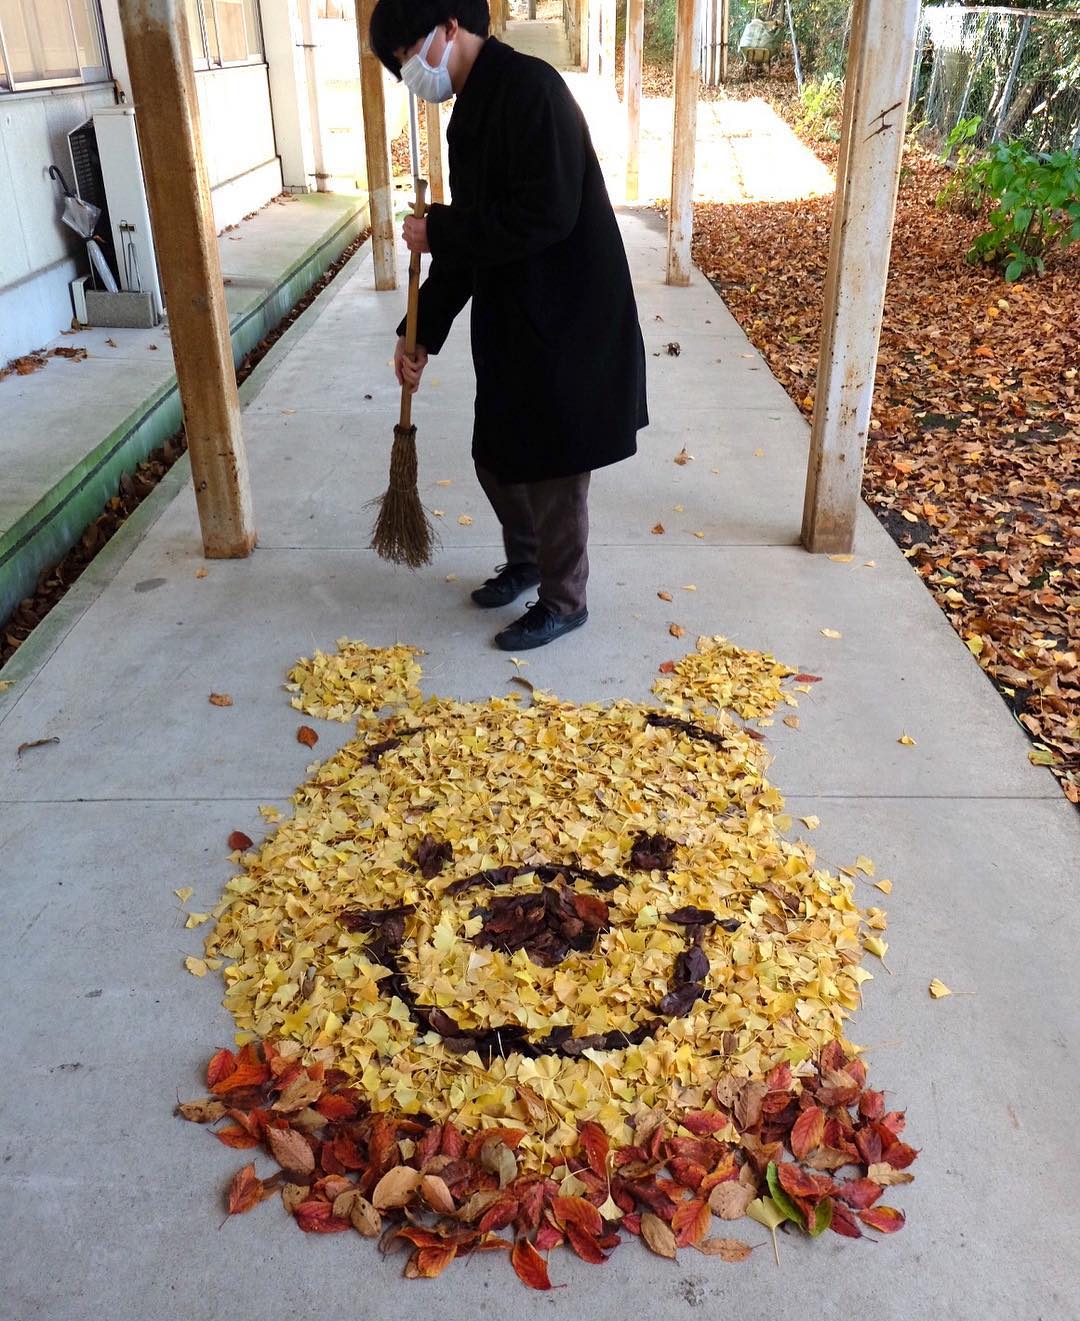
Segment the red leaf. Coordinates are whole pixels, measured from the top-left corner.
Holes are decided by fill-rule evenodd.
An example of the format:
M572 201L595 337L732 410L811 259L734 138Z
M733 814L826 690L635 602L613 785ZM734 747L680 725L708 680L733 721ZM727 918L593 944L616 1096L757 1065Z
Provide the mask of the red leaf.
M342 1232L352 1229L351 1220L334 1218L331 1204L322 1201L310 1200L299 1204L295 1209L294 1215L299 1226L303 1231L311 1233L329 1233Z
M880 1197L885 1189L868 1179L864 1178L845 1182L839 1185L836 1195L850 1206L856 1210L864 1210L872 1206Z
M826 1116L818 1106L811 1105L800 1114L791 1131L790 1140L791 1149L796 1158L802 1160L823 1143Z
M229 1049L220 1049L212 1058L207 1067L207 1085L212 1088L236 1069L236 1058Z
M884 1151L882 1159L886 1163L898 1170L906 1169L914 1162L918 1154L917 1150L902 1142L896 1141Z
M231 850L235 850L244 851L252 847L253 842L251 838L243 832L238 830L232 832L228 838L228 845Z
M243 1214L263 1200L266 1195L262 1182L255 1174L255 1167L253 1163L245 1166L235 1174L230 1186L228 1197L228 1210L230 1215Z
M815 683L821 681L821 677L807 673L799 673L794 676L794 682L803 683Z
M678 1245L684 1247L696 1245L706 1237L711 1221L711 1211L707 1201L692 1200L679 1205L672 1220L672 1227L676 1234Z
M601 1264L608 1259L597 1241L597 1236L585 1231L577 1223L569 1223L566 1227L567 1238L574 1252L583 1260L590 1264Z
M270 1071L268 1066L259 1062L254 1063L240 1063L232 1073L211 1087L212 1092L219 1096L250 1087L257 1087L269 1080Z
M832 1180L807 1173L798 1166L788 1162L782 1162L777 1165L777 1172L781 1186L791 1197L804 1199L813 1203L833 1193L836 1187Z
M461 1134L452 1121L447 1121L442 1128L440 1148L440 1153L449 1156L454 1159L460 1158L465 1152L465 1144Z
M641 1229L641 1216L637 1213L631 1213L624 1216L620 1222L621 1228L634 1235L640 1235Z
M693 1161L678 1157L674 1157L669 1162L669 1167L678 1183L687 1188L696 1189L700 1187L708 1172L705 1167Z
M677 1137L668 1140L664 1147L669 1157L684 1158L709 1170L720 1156L725 1148L710 1138L681 1138Z
M358 1112L358 1107L356 1103L341 1095L327 1092L323 1094L315 1104L314 1108L328 1120L337 1121L354 1118Z
M353 1140L344 1134L340 1134L334 1139L332 1148L334 1156L344 1169L348 1170L357 1171L365 1169L367 1163Z
M305 725L301 725L297 731L297 741L312 749L318 741L319 737L317 733L312 727Z
M881 1119L884 1114L884 1093L880 1091L865 1090L859 1098L859 1113L865 1118L872 1121Z
M867 1069L864 1061L857 1057L848 1061L843 1070L857 1083L860 1088L864 1088L867 1077Z
M785 1061L773 1068L767 1075L765 1080L769 1091L789 1091L792 1083L792 1072L790 1064Z
M581 1125L579 1129L581 1144L590 1168L601 1178L606 1177L609 1148L608 1136L600 1126L594 1122L590 1121Z
M887 1113L880 1121L878 1128L887 1130L897 1137L903 1132L906 1126L906 1117L904 1112L895 1111Z
M563 1233L552 1224L545 1222L540 1226L535 1239L535 1245L538 1251L544 1252L552 1250L562 1245L565 1240Z
M839 1235L851 1238L862 1238L862 1233L851 1212L843 1203L836 1201L833 1205L833 1214L830 1226L831 1230Z
M886 1234L897 1232L902 1228L905 1222L905 1216L901 1211L885 1206L877 1206L870 1209L860 1212L858 1218L867 1226Z
M543 1212L543 1206L545 1194L545 1180L538 1179L522 1189L519 1196L519 1206L515 1218L515 1228L519 1235L533 1232L539 1226Z
M544 1291L551 1289L546 1262L534 1246L527 1239L521 1238L515 1243L511 1255L511 1263L515 1271L524 1284L533 1289Z
M231 1125L215 1132L214 1136L226 1146L235 1149L247 1149L259 1146L259 1139L254 1136L243 1127L239 1125Z
M659 673L669 674L674 672L675 668L675 663L673 660L669 660L662 663L659 667Z
M552 1201L552 1211L556 1220L565 1231L575 1225L589 1236L598 1237L603 1231L602 1219L598 1210L593 1204L580 1197L554 1197Z
M479 1160L483 1148L490 1143L501 1142L512 1150L516 1148L525 1135L525 1131L517 1128L503 1127L492 1127L480 1131L468 1145L468 1158L474 1161Z
M452 1243L442 1243L437 1246L426 1247L419 1249L414 1258L417 1278L437 1278L454 1259L457 1253L457 1246Z
M715 1111L692 1111L682 1116L681 1123L696 1136L702 1138L710 1136L714 1133L728 1126L729 1120Z
M871 1128L858 1130L855 1135L855 1142L859 1152L865 1164L870 1165L880 1163L882 1159L882 1141L880 1135Z
M822 1074L832 1071L843 1070L848 1061L848 1057L839 1041L833 1040L826 1044L822 1051L819 1067Z
M476 1226L481 1234L504 1228L514 1220L519 1211L519 1203L516 1197L508 1196L500 1199L490 1206Z

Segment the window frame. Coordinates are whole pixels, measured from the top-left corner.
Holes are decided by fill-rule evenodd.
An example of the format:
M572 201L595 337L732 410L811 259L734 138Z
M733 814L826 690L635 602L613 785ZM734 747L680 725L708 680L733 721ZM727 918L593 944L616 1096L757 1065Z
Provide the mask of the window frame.
M0 26L0 97L20 93L72 87L91 86L111 82L112 76L99 0L86 0L87 13L101 53L103 63L98 66L80 66L78 74L53 78L21 80L14 77L1 24ZM78 54L78 34L72 9L72 0L58 0L66 9L68 22L76 52Z
M211 70L266 65L265 42L259 0L251 0L255 20L254 27L259 49L242 59L226 60L221 58L221 26L218 21L217 0L192 0L199 14L202 56L193 60L196 70L200 72ZM211 58L209 39L212 23L217 59ZM245 32L247 27L245 14Z

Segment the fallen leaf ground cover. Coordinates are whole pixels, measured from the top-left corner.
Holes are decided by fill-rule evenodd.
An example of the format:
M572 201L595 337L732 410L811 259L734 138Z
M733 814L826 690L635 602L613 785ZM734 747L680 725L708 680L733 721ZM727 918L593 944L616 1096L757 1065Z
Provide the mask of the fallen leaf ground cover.
M978 218L961 210L939 210L934 199L952 174L915 144L904 155L863 494L1032 739L1031 761L1050 766L1071 802L1080 803L1080 347L1080 245L1051 259L1041 279L1008 284L995 267L968 265L964 256L979 229ZM694 257L805 416L812 415L832 198L779 203L703 204L695 206ZM766 96L792 123L799 103L783 83L759 83L734 94ZM835 165L835 143L810 143L826 163ZM662 68L651 79L662 87Z
M230 1213L246 1212L276 1191L303 1231L379 1235L384 1249L410 1247L406 1275L429 1278L473 1251L505 1251L526 1285L550 1288L544 1253L565 1243L583 1260L601 1264L628 1232L663 1258L689 1247L734 1263L751 1255L748 1243L713 1234L713 1218L853 1237L901 1228L902 1212L877 1204L888 1186L908 1182L916 1151L903 1141L904 1114L886 1110L844 1028L871 976L862 955L885 956L885 912L857 902L854 879L874 875L869 858L831 874L804 839L793 840L760 733L779 704L794 706L820 680L716 636L660 670L651 703L573 704L541 692L471 703L420 695L417 652L348 642L297 663L287 677L294 706L316 719L357 719L357 738L310 771L287 816L264 812L275 828L259 846L238 831L228 840L240 869L211 913L190 915L188 926L215 920L192 974L222 971L239 1050L219 1050L207 1070L208 1098L181 1106L183 1118L210 1125L228 1147L264 1150L281 1168L267 1180L245 1165L229 1189ZM392 713L378 710L377 691L391 696Z

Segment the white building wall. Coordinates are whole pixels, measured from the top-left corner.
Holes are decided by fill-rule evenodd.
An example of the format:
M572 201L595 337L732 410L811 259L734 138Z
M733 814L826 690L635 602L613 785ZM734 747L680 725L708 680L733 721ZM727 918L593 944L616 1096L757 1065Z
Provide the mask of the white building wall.
M87 264L83 242L61 222L62 191L47 173L50 164L57 164L72 185L67 134L90 117L94 109L115 103L111 84L0 96L0 364L40 346L68 327L72 316L68 284Z
M61 223L61 191L47 173L50 164L57 164L72 183L66 134L90 117L94 110L117 102L112 83L0 95L0 364L43 345L69 326L72 317L69 282L89 268L82 241ZM233 224L277 195L282 189L281 167L275 143L267 65L257 64L198 71L196 77L205 152L217 227ZM103 0L102 8L112 70L122 93L129 96L117 0Z

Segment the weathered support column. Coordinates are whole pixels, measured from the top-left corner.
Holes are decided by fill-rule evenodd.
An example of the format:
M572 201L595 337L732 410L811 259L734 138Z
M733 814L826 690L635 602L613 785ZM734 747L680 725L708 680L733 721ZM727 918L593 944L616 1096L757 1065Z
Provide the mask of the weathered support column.
M700 82L700 20L702 0L678 0L674 65L674 111L672 179L668 226L667 284L687 286L690 280L693 209L692 205L698 101Z
M616 0L601 0L601 76L613 95L616 91Z
M397 283L395 237L394 233L390 149L386 119L383 66L371 48L368 38L369 25L376 0L356 0L357 35L360 56L361 94L372 249L376 290L395 290Z
M730 36L730 0L721 0L720 11L720 83L727 83L729 76Z
M872 398L904 135L920 0L855 0L847 69L842 130L825 291L821 341L802 531L803 545L812 552L847 553L853 542Z
M209 184L203 153L186 8L182 0L120 0L120 13L158 261L165 290L171 339L205 556L213 558L243 557L250 553L256 541L229 326Z
M625 40L624 79L624 95L627 125L626 180L626 202L636 202L639 198L639 177L644 19L644 0L627 0L627 16Z
M445 203L445 176L441 104L437 102L424 102L424 115L428 152L428 178L431 202L441 204Z
M589 49L589 22L590 0L570 0L576 7L577 22L576 27L577 35L576 48L572 55L576 56L576 67L583 72L588 71L590 58Z

